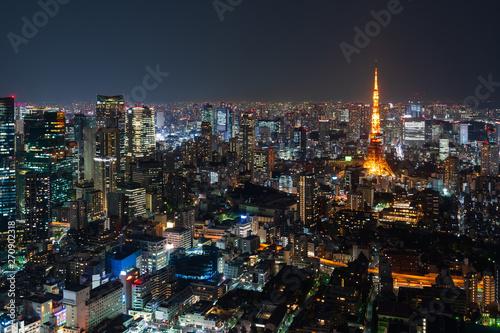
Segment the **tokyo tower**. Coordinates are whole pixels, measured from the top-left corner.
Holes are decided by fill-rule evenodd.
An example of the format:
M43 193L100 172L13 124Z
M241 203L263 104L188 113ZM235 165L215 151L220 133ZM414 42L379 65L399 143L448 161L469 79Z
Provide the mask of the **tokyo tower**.
M382 151L382 136L380 132L380 124L379 101L378 79L377 66L375 68L375 82L373 96L372 121L370 136L370 143L368 151L368 156L364 163L363 167L367 169L370 176L387 176L396 177L386 161Z

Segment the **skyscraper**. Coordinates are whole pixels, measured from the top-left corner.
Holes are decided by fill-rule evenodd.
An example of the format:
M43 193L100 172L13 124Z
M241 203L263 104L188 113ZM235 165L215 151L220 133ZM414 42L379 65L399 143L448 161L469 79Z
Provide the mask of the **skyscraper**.
M96 145L94 161L95 165L94 179L95 189L101 191L104 212L108 212L108 193L112 193L116 191L117 183L117 175L120 165L120 131L116 128L99 128L96 135Z
M484 142L481 151L481 175L491 177L498 177L499 173L499 147L497 143L491 142Z
M307 150L306 144L307 146L306 128L302 127L296 127L293 131L293 137L292 146L293 144L292 152L294 159L305 159L307 155Z
M469 124L467 123L461 123L460 126L460 145L467 145L468 143L468 130Z
M81 198L75 201L71 201L69 205L69 218L70 228L78 231L82 230L86 230L88 223L87 206L87 202Z
M155 131L154 110L144 106L134 107L127 110L125 118L125 137L124 139L126 164L125 177L126 181L131 181L131 173L130 169L136 160L148 160L155 157L156 148Z
M248 171L253 163L253 151L255 148L255 122L253 114L249 113L246 113L241 116L240 127L240 131L239 135L241 142L241 161L245 166Z
M386 295L390 295L394 293L394 284L392 276L392 265L390 260L384 255L380 255L379 262L379 267L380 289L380 293Z
M14 96L10 97L0 98L0 232L6 232L8 228L8 221L15 221L16 194L15 171L14 155L15 151L15 146L14 139L15 135L14 116Z
M329 150L329 146L326 144L328 143L330 138L329 138L331 127L330 120L328 119L320 119L319 122L319 142L323 147L324 149Z
M459 194L459 159L456 157L447 157L445 160L445 185L448 190L451 194Z
M27 150L27 159L25 167L31 171L50 174L51 178L50 187L50 198L52 208L62 206L65 202L69 201L72 196L73 175L74 171L71 159L66 155L65 136L65 114L57 109L43 109L29 115L26 115L24 121L26 134L25 139Z
M199 153L200 157L206 161L211 161L212 159L212 152L213 148L212 141L212 127L211 123L207 121L203 121L201 124L201 131L200 135L202 139L201 140L201 144L199 148Z
M88 181L94 180L95 166L95 162L94 160L96 148L96 137L97 127L85 127L83 131L84 149L83 161L84 165L84 179Z
M111 96L97 95L96 108L96 119L98 127L103 127L107 126L106 121L107 119L120 118L124 118L124 100L123 95Z
M216 132L225 142L234 137L234 114L232 109L228 104L222 103L215 111Z
M373 95L372 124L370 135L370 144L368 152L368 156L363 166L363 167L367 169L370 176L390 176L394 177L394 174L384 157L382 149L382 137L380 129L379 99L378 81L377 66L375 69L375 82Z
M208 104L203 105L202 108L201 113L202 111L202 122L208 122L211 126L212 134L214 133L215 127L215 119L214 115L213 106L207 103Z
M31 245L37 243L44 243L49 241L49 227L51 220L51 208L50 191L51 187L50 175L46 173L28 172L25 176L25 220L24 243Z
M272 149L270 150L258 149L253 152L252 173L252 180L254 183L262 185L264 181L268 180L270 175L269 164L269 154L273 153Z
M306 228L314 227L316 223L315 218L314 209L316 202L316 192L317 186L315 176L311 173L305 172L299 175L299 186L298 190L299 194L299 212L301 221Z

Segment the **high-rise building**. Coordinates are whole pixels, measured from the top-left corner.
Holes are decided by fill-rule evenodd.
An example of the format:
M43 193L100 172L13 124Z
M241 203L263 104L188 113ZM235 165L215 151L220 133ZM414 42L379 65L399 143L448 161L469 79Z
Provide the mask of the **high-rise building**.
M138 245L142 249L142 253L141 274L145 274L148 273L153 274L158 271L167 266L168 262L168 251L167 242L166 238L158 236L146 235L132 235L131 237L132 241Z
M206 122L210 124L212 133L210 134L214 134L215 128L216 128L215 119L214 115L213 106L207 103L208 104L203 105L202 108L201 113L202 111L202 122Z
M125 181L131 181L131 169L133 164L138 160L149 160L155 158L156 148L155 129L154 110L144 106L139 106L128 109L125 116L125 135L124 142L125 148L124 150L126 162L125 169Z
M241 161L245 166L247 170L250 170L252 164L253 158L253 151L255 148L255 124L254 115L250 113L246 113L241 116L240 125L240 131L239 135L241 142Z
M405 145L420 146L425 143L425 119L421 118L404 118L404 132L403 137Z
M307 137L306 128L302 127L296 127L293 131L292 150L292 154L295 160L296 159L300 159L304 160L306 158L307 154Z
M481 151L481 175L484 176L494 177L498 177L499 173L499 145L495 143L491 142L484 142Z
M330 148L326 145L329 141L330 137L329 138L331 128L331 124L329 119L320 119L319 122L319 143L325 148Z
M88 215L87 202L81 198L75 201L71 201L69 205L69 218L70 228L78 231L82 230L86 230L88 223Z
M476 272L470 272L467 273L464 277L464 287L466 294L467 306L471 303L477 303L478 301L478 276Z
M294 266L299 266L297 267L302 268L306 265L304 265L304 260L307 259L308 255L308 248L307 235L305 234L297 234L293 239L293 251L292 262Z
M380 129L379 98L377 66L375 69L375 83L373 97L372 119L371 123L370 142L367 159L365 161L363 167L369 170L368 171L369 175L374 176L390 176L394 177L394 174L384 157L382 149L382 137Z
M97 127L85 127L83 130L83 141L84 139L83 147L84 151L83 160L84 179L88 181L94 180L95 174L95 161L94 161L96 149L96 139Z
M316 204L317 197L316 196L316 192L317 188L316 179L314 174L305 172L299 175L299 185L298 189L299 195L299 213L301 221L306 228L310 228L315 226L316 222L314 209Z
M94 178L95 189L101 191L104 212L108 212L108 193L112 193L116 191L117 183L117 176L120 165L120 131L116 128L99 128L96 134L96 140L94 162L95 169Z
M215 114L216 120L215 118L216 126L215 131L218 136L223 140L227 142L230 139L234 137L234 129L235 123L234 114L232 108L227 104L223 103L215 110Z
M394 293L394 285L392 275L392 264L390 260L385 256L381 254L379 261L379 268L380 288L380 292L385 295L389 295Z
M49 227L51 220L51 214L50 185L51 180L49 174L38 173L34 172L28 172L25 176L25 213L24 215L25 221L24 240L26 244L45 243L49 241Z
M460 126L460 145L467 145L468 143L468 130L469 124L467 123L461 123Z
M450 149L449 145L450 141L448 135L442 134L440 139L439 140L439 157L441 161L444 161L449 157L450 153Z
M167 177L166 184L165 189L166 187L166 197L169 202L173 204L178 206L184 203L187 197L187 180L183 177L178 175L170 174Z
M447 157L445 160L445 176L444 183L450 194L459 194L459 159L456 157Z
M128 217L131 218L142 215L146 213L146 189L138 183L129 182L121 185L116 189L116 193L124 195L125 202L124 203L125 207L125 211Z
M486 270L483 274L483 300L482 304L483 306L483 310L487 310L487 308L494 304L496 304L496 284L494 275L490 272Z
M51 109L44 109L25 116L24 123L26 136L25 141L27 149L27 158L25 167L31 171L50 174L51 178L50 187L50 198L52 208L60 207L66 202L71 200L72 195L74 170L71 158L67 157L65 137L65 115L62 111Z
M16 197L16 177L14 156L15 152L15 140L14 101L14 97L0 98L0 232L6 232L8 229L8 221L15 221Z
M201 136L200 144L198 148L198 154L200 158L206 161L211 161L212 159L213 142L212 141L212 127L211 123L207 121L203 121L201 124L201 129L200 138Z
M109 123L106 121L115 118L124 118L124 108L125 108L123 95L111 96L97 95L96 108L96 119L98 127L107 127Z
M264 181L270 178L270 155L274 153L272 149L267 150L263 149L258 149L253 152L252 174L252 181L257 184L262 185Z

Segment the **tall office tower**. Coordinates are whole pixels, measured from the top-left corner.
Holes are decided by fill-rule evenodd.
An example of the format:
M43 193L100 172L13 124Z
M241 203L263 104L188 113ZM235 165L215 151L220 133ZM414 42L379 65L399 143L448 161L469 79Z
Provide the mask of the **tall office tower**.
M419 102L415 103L412 102L409 106L407 110L408 113L407 114L413 118L419 118L424 116L424 113L422 105Z
M252 174L252 182L261 185L268 179L270 178L270 160L269 155L273 153L272 149L270 150L258 149L253 152Z
M292 152L293 158L299 160L299 159L303 160L306 158L307 148L307 139L306 128L302 127L297 127L293 129Z
M120 131L116 128L98 128L96 136L96 141L94 161L95 165L94 180L95 189L101 191L104 212L108 212L108 193L112 193L116 191L117 185L117 175L120 165Z
M199 154L202 159L209 162L212 160L212 152L213 148L212 135L212 127L211 123L207 121L203 121L201 124L201 133L200 135L202 139L201 144L199 148Z
M69 205L69 217L70 229L76 230L78 231L82 230L86 230L88 225L88 219L87 202L81 198L75 201L71 201Z
M26 135L25 140L27 151L27 159L25 167L31 171L50 174L51 178L50 187L50 198L52 208L61 206L72 198L73 176L74 171L71 158L66 155L65 138L65 113L58 110L46 109L25 116L24 122Z
M88 181L94 180L95 167L95 163L94 159L96 150L96 139L97 127L85 127L83 131L83 136L84 144L83 142L84 150L84 155L83 160L84 168L83 166L84 172L84 179Z
M499 173L499 145L495 143L491 142L484 142L481 151L481 175L484 176L494 177L498 177Z
M449 143L450 141L448 135L444 134L442 134L439 140L439 157L441 161L445 161L446 158L449 157L450 152Z
M301 221L306 228L310 228L316 226L315 210L316 202L317 198L316 193L317 188L316 179L313 173L305 172L300 174L299 179L299 185L298 189L299 195L299 214Z
M241 163L245 164L246 170L250 170L252 164L253 158L253 151L255 148L255 124L254 115L250 113L246 113L241 116L240 125L240 131L239 135L241 143Z
M494 304L496 304L496 284L494 275L490 272L486 270L483 274L483 300L482 304L483 306L483 310L485 310L489 307Z
M325 148L329 148L326 143L328 143L330 138L329 137L331 128L331 124L329 119L320 119L319 122L319 143Z
M85 137L84 133L85 129L89 127L89 123L86 115L82 114L75 114L73 119L74 125L74 130L75 142L77 146L78 175L78 179L84 179L84 166L85 161L84 156L85 151L84 149Z
M459 159L456 157L447 157L445 160L445 185L448 190L450 194L459 194Z
M15 103L15 120L21 120L24 118L25 114L29 114L29 110L26 103Z
M466 294L467 305L478 302L478 276L476 272L470 272L467 273L464 277L464 287Z
M8 221L15 221L16 195L16 182L15 161L14 157L15 151L15 143L14 96L10 97L0 98L0 233L8 231Z
M468 130L469 124L467 123L461 123L460 126L460 145L467 145L468 143ZM498 132L497 133L498 135Z
M213 135L216 127L213 107L213 106L207 103L208 104L203 105L202 108L201 113L202 111L202 122L208 122L211 126L211 130Z
M125 118L125 136L124 140L125 150L124 150L126 162L125 169L125 182L131 182L131 169L137 160L149 160L155 158L156 149L154 112L155 111L145 106L141 106L139 107L134 107L127 110Z
M109 96L97 95L96 108L96 119L98 127L106 127L108 119L120 118L124 118L124 113L125 107L123 95Z
M375 69L375 81L373 97L372 119L371 123L370 142L367 159L365 161L363 167L369 170L368 171L369 175L374 176L389 176L393 177L395 176L385 159L382 149L382 135L380 129L379 99L377 66Z
M215 121L216 125L215 132L222 140L227 141L234 137L234 130L235 120L234 114L232 108L228 104L222 103L215 111Z
M379 270L380 286L380 290L381 294L388 295L394 294L394 285L392 275L392 265L390 260L385 256L381 254L379 261Z
M50 175L45 173L29 172L25 176L25 221L24 240L25 244L45 243L49 241L49 227L51 220L50 179Z
M173 174L169 174L167 176L166 185L165 183L167 201L172 204L179 206L183 204L187 197L187 179L181 176Z
M146 213L146 189L138 183L129 182L121 185L115 190L118 195L123 194L124 202L123 201L125 213L129 218L140 216ZM113 209L117 209L114 206ZM111 203L108 204L111 206Z
M404 144L410 146L410 145L415 146L422 146L425 142L425 130L426 128L425 123L425 119L421 118L404 118L403 136Z

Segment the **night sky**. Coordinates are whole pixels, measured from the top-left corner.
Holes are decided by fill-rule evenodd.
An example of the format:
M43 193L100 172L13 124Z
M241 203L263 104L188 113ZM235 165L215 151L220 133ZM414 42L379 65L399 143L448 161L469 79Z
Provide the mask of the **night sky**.
M401 0L402 9L359 54L352 54L352 62L348 64L339 46L342 41L354 45L354 26L362 28L373 19L369 11L387 9L388 0L361 1L315 0L243 0L220 20L211 0L118 1L90 0L72 0L59 8L59 12L47 22L27 44L20 44L16 55L7 35L11 32L22 37L23 16L33 23L33 15L42 10L37 1L3 0L0 15L0 96L16 95L16 100L27 102L95 101L95 94L129 94L135 86L141 86L147 66L171 73L157 88L149 92L144 102L201 101L322 101L345 100L370 101L374 61L378 58L381 102L406 101L415 93L425 93L427 100L461 100L474 93L480 75L493 75L493 81L500 81L500 27L498 16L500 5L497 1ZM499 86L490 98L499 100ZM238 0L220 0L225 3Z

